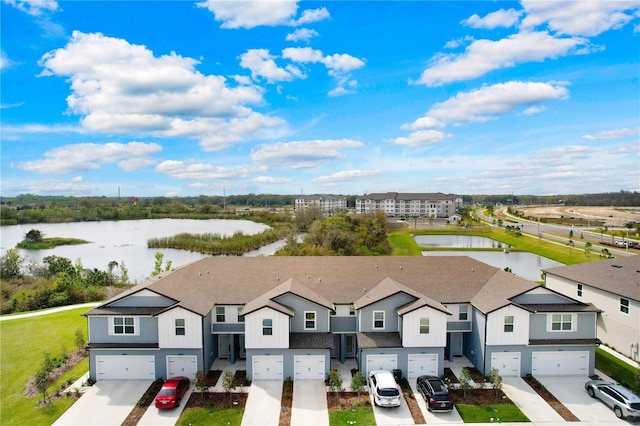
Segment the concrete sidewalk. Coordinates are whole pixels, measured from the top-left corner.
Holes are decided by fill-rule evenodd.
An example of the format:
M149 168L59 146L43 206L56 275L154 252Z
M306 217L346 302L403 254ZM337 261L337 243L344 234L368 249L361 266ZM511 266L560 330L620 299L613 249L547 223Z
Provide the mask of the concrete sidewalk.
M18 314L0 315L0 321L5 321L38 316L51 314L63 311L75 309L80 308L89 308L94 307L99 305L104 302L92 302L88 303L71 305L29 312Z

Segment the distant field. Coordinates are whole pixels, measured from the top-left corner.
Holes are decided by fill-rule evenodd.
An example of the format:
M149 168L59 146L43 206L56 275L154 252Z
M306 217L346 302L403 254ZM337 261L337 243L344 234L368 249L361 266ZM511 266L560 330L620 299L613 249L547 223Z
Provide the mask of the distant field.
M580 206L563 206L557 205L555 206L542 206L518 207L518 211L523 211L525 215L536 217L547 218L572 217L578 219L604 221L606 226L620 227L630 222L640 223L640 207L602 207Z

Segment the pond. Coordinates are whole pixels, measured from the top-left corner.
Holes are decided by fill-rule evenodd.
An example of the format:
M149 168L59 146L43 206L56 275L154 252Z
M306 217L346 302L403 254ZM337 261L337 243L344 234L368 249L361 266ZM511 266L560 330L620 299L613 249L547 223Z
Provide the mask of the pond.
M418 245L425 247L438 247L461 248L503 248L507 245L489 238L477 236L463 235L416 235L414 238Z
M500 269L510 268L512 273L532 281L541 281L541 270L558 266L563 266L562 263L531 253L525 252L514 252L506 253L502 251L426 251L421 253L425 256L467 256Z
M249 236L269 229L269 225L243 220L225 220L155 219L143 220L64 223L56 224L30 224L0 227L1 254L17 245L31 229L38 229L47 237L76 238L92 241L89 244L62 246L47 250L21 250L21 254L29 262L41 263L44 257L53 255L67 258L74 262L79 258L85 268L107 270L109 261L125 262L131 282L141 283L153 270L156 252L164 253L164 261L170 260L174 268L208 256L200 253L174 249L147 249L147 240L151 238L167 237L182 233L210 233L230 236L240 231ZM246 254L255 256L272 254L285 244L277 242ZM119 275L119 269L113 272Z

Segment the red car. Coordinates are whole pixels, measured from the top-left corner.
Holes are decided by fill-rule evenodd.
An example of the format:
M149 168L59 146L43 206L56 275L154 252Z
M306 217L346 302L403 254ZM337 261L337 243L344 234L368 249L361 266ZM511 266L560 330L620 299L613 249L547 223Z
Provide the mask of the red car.
M190 386L190 379L182 376L168 378L164 383L161 389L155 399L155 406L160 409L168 409L178 407L182 398Z

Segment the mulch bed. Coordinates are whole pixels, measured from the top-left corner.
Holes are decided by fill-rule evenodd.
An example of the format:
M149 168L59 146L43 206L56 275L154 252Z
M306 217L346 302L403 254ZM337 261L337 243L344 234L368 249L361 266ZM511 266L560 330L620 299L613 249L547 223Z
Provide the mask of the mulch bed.
M212 387L215 386L220 377L223 371L219 370L211 370L207 373L206 378L206 386Z
M371 403L368 392L362 391L359 397L357 392L345 391L340 392L327 392L327 403L329 411L342 411L348 409L371 405Z
M552 394L541 384L532 376L526 376L522 378L534 391L544 399L547 404L557 412L565 421L576 422L581 421Z
M411 388L407 380L403 378L400 383L404 398L412 415L415 424L426 424L426 421L419 406L416 398L421 396L415 394Z
M244 408L249 394L245 393L233 392L229 393L219 392L193 392L190 397L185 406L185 409L194 408L206 408L221 409L235 407Z
M514 403L500 390L497 391L492 389L471 389L464 392L460 389L448 389L454 401L454 404L481 405L512 404Z
M488 380L486 378L477 368L473 367L466 367L467 371L468 371L471 378L475 383L480 384L484 383Z
M53 369L49 374L50 380L50 384L54 382L61 376L80 362L87 356L87 351L83 349L77 349L67 354L68 358L61 366ZM35 375L30 377L26 384L23 392L23 396L31 398L41 395L35 384ZM56 394L48 395L48 400L51 401L61 396L61 391L67 386L73 384L70 380L69 382L61 385L61 389Z
M449 383L454 384L458 384L459 382L458 378L456 377L454 373L450 368L446 367L444 370L444 377L449 380Z
M289 380L285 380L283 383L282 397L281 404L281 410L279 420L279 426L290 426L291 422L292 403L293 397L293 381Z

